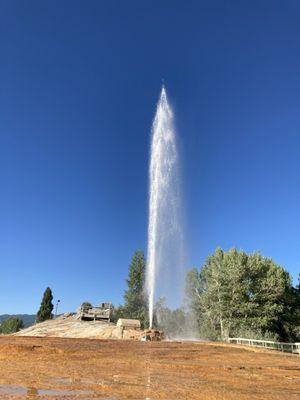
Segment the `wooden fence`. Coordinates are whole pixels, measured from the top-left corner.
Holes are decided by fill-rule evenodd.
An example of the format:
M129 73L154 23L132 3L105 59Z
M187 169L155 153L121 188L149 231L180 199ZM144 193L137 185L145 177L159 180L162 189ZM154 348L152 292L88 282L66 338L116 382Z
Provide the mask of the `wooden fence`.
M245 345L253 346L263 348L277 350L279 351L292 353L300 355L300 343L292 343L280 342L261 340L250 339L240 338L228 338L228 342L231 343Z

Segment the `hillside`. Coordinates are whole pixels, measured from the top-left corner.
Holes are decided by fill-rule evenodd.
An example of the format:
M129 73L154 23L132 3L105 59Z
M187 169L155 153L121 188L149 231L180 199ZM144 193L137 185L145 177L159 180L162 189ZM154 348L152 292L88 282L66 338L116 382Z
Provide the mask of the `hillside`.
M14 334L16 336L27 336L50 337L82 338L97 339L134 339L142 336L143 332L141 331L136 331L126 330L122 335L122 330L113 323L102 321L82 321L76 318L76 315L69 314L65 315L62 315L53 320L49 320L32 326L26 329L24 329Z

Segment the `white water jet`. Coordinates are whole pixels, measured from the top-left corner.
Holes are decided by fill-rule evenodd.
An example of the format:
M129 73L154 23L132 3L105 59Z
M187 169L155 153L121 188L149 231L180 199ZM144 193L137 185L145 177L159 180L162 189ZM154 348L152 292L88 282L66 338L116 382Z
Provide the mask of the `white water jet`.
M168 102L166 91L163 85L152 128L151 153L149 171L149 208L148 241L146 287L148 296L149 316L149 324L152 329L155 300L163 296L169 304L173 304L181 300L183 281L183 277L181 273L182 265L182 244L180 216L180 195L179 182L178 155L172 110Z

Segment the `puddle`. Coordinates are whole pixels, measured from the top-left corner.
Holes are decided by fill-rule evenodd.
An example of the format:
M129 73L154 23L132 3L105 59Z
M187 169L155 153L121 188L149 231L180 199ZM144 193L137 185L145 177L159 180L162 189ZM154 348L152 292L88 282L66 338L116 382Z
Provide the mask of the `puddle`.
M70 399L95 400L119 400L124 399L119 397L103 397L99 394L94 391L90 390L62 389L63 390L55 389L46 389L26 388L18 386L8 385L0 385L0 398L1 400L3 395L9 396L9 399L13 400L14 396L19 399L21 396L25 400L34 400L51 399L53 395L53 400L62 399ZM134 400L154 400L154 398L146 397L139 398L131 398Z
M53 389L45 389L25 388L16 386L4 385L0 385L0 394L13 395L23 396L29 399L37 398L40 396L69 396L88 395L92 395L96 393L90 390L73 390L69 389L67 390L61 389L63 390Z

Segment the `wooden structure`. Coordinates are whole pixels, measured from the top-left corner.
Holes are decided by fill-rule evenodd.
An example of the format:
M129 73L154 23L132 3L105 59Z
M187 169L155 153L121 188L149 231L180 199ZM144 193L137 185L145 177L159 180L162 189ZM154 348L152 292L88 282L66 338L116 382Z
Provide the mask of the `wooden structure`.
M109 322L110 321L111 307L111 303L102 303L98 306L95 307L91 305L84 303L83 303L79 309L78 312L78 318L81 320L105 320Z

